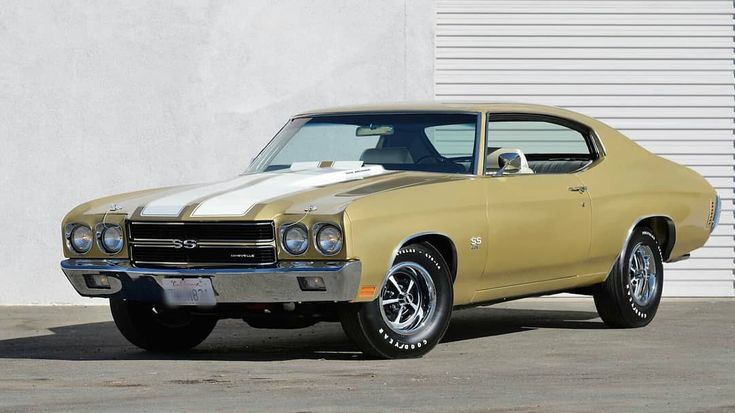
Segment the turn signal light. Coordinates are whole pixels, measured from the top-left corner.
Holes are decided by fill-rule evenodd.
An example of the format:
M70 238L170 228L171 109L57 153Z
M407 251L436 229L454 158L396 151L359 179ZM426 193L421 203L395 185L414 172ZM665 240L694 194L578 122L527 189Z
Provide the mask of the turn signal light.
M374 296L376 288L375 286L361 286L358 295L359 298L371 298Z

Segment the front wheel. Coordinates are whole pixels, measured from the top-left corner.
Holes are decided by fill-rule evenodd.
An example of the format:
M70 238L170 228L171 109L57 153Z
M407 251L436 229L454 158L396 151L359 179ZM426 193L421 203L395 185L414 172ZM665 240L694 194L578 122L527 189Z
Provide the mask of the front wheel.
M196 346L206 339L214 328L217 322L217 318L194 315L184 309L159 308L152 304L118 299L110 299L111 312L115 323L121 333L129 342L145 350L157 352L170 352L187 350Z
M611 327L622 328L642 327L650 323L656 314L660 302L663 284L663 267L661 250L653 232L647 228L636 228L632 234L622 259L615 264L607 280L596 288L594 295L595 304L599 314L605 324Z
M347 304L340 311L340 318L344 331L361 350L369 355L380 358L405 358L420 357L432 349L442 338L449 324L453 305L453 289L451 275L445 261L439 252L429 244L412 244L399 250L393 265L388 272L378 298L372 302L366 303Z

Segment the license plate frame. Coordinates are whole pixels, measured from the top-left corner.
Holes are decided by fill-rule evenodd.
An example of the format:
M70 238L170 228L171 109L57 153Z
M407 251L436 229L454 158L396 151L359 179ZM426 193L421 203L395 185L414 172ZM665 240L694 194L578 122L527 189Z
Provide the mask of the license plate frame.
M164 300L167 305L174 306L212 306L216 305L216 299L211 278L205 277L197 277L175 278L171 277L162 279Z

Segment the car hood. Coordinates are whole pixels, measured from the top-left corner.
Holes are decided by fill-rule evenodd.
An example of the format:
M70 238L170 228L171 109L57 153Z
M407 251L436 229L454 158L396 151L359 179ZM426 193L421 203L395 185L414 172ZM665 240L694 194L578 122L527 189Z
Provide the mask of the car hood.
M102 214L106 213L125 214L132 219L175 220L204 220L219 219L270 220L281 214L287 213L299 214L308 209L316 214L333 214L341 212L352 201L373 194L402 188L469 178L464 175L409 171L390 171L376 165L360 166L352 164L347 166L337 165L327 167L295 165L288 169L270 172L241 175L235 178L215 183L171 187L123 194L96 200L79 206L73 213L78 214Z

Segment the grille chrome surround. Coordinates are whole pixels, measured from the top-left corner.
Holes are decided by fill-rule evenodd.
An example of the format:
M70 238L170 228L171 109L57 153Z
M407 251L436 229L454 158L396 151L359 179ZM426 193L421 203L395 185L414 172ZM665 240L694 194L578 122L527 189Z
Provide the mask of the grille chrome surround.
M274 223L269 221L237 222L149 222L132 221L127 224L131 262L135 265L174 267L191 267L266 266L275 265L277 260Z

